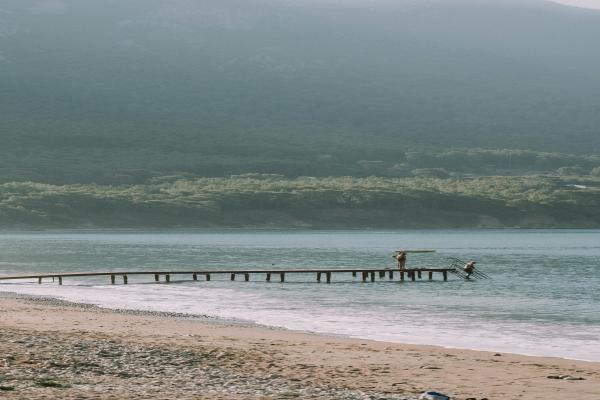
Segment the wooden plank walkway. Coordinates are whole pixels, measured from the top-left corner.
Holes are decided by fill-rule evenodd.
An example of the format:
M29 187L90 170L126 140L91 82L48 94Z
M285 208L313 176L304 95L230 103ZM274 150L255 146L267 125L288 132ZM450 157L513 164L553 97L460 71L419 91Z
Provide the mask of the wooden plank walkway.
M193 281L198 281L198 277L204 277L205 281L210 281L212 275L227 275L231 281L235 281L238 276L243 277L244 281L249 281L251 275L264 275L266 281L270 282L273 275L278 276L280 282L285 282L285 274L315 274L317 282L331 283L333 274L351 273L353 277L360 276L362 282L375 282L377 276L381 279L393 280L396 273L398 274L400 281L422 279L426 272L428 280L433 280L434 273L442 275L443 280L448 281L448 272L454 272L454 268L416 268L400 270L387 268L383 269L365 269L347 268L343 269L278 269L221 270L151 271L124 271L57 273L22 275L0 276L0 281L36 279L40 285L44 280L51 278L53 282L57 280L59 285L63 285L63 278L99 277L103 276L110 277L110 284L116 284L117 277L121 277L124 284L128 284L128 276L149 275L154 277L154 282L160 282L162 277L165 282L171 282L171 275L190 275Z

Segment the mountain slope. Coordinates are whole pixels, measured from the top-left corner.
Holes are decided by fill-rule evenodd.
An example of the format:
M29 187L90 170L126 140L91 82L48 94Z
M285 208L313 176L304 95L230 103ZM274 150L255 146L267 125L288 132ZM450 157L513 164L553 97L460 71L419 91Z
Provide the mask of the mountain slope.
M541 1L373 1L177 0L166 2L158 0L4 0L0 5L0 175L4 180L91 181L118 181L118 175L151 176L179 172L214 176L253 171L303 175L353 174L360 159L402 162L408 150L454 147L513 148L593 154L600 150L600 43L600 13L561 6Z

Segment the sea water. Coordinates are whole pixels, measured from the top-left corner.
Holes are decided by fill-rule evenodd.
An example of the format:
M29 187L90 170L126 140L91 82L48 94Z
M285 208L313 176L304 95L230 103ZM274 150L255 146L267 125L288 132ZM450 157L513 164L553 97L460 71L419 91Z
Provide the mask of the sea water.
M191 276L174 275L170 284L154 284L152 276L129 276L129 284L110 285L109 278L65 278L63 287L47 280L40 286L35 280L0 283L0 290L53 297L105 307L177 312L241 320L291 329L402 343L421 344L600 361L600 230L526 230L338 231L258 230L186 230L182 231L88 231L0 232L0 275L58 272L93 271L214 270L238 268L394 268L393 251L400 249L425 248L435 249L436 253L408 254L407 267L446 267L455 258L477 261L478 268L492 279L467 282L451 274L447 283L436 275L431 283L425 274L422 281L399 283L397 273L394 281L377 277L375 283L363 283L349 273L334 274L331 285L316 283L314 274L287 275L285 284L280 283L277 275L267 284L264 275L252 275L249 283L240 276L234 283L225 275L213 275L211 281L191 281Z

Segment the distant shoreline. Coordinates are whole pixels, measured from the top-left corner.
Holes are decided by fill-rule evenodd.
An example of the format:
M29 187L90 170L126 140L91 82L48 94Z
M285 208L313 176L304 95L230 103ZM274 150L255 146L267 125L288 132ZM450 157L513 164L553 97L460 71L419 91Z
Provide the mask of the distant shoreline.
M267 231L285 230L290 231L335 231L339 230L350 231L418 231L422 230L433 231L456 230L484 231L503 230L600 230L600 225L580 224L530 225L439 225L439 226L412 224L350 225L338 224L328 225L308 222L300 224L274 224L268 223L255 225L251 224L230 225L208 224L189 225L173 224L160 225L144 224L123 226L119 225L97 225L91 226L87 224L77 225L39 225L5 224L0 227L0 232L41 232L64 231L84 232L105 231L175 231L179 230L184 231L220 230L227 231L246 231L250 230Z
M104 233L108 232L123 233L137 233L141 232L148 233L175 233L179 232L186 233L205 233L224 232L275 232L279 231L298 232L334 232L338 231L377 232L401 232L406 231L410 232L427 231L437 232L452 231L480 231L484 232L503 231L534 231L538 230L573 231L593 231L600 230L600 226L596 227L485 227L463 227L455 228L451 227L429 228L390 228L368 227L309 227L287 226L246 226L242 227L220 226L209 226L185 227L181 226L147 227L139 227L13 227L0 227L0 234L55 233Z

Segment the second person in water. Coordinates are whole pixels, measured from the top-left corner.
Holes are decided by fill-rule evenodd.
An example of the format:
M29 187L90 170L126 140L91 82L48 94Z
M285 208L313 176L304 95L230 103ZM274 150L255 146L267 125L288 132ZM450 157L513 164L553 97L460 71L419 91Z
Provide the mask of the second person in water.
M463 269L466 274L466 279L470 279L470 278L474 271L476 262L474 261L469 261L468 264L467 262L463 268Z

